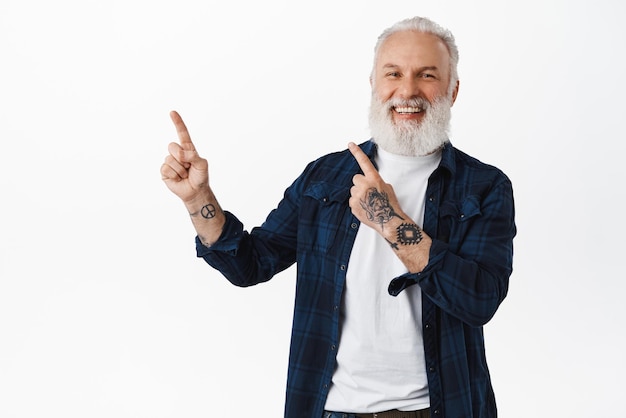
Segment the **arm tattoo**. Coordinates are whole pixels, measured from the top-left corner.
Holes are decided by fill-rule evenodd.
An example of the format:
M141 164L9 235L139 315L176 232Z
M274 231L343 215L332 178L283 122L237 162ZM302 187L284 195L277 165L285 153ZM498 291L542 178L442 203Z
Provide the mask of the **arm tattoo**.
M206 204L201 210L201 214L203 218L207 219L211 219L215 217L216 215L216 209L214 205L212 204Z
M362 207L366 212L368 219L372 222L379 224L384 228L384 224L389 222L393 217L397 217L403 220L405 219L401 217L394 211L392 206L390 205L388 195L384 192L380 192L375 188L370 188L366 195L366 199L360 202Z
M385 238L387 242L391 247L393 249L397 251L399 250L398 244L405 245L416 245L420 243L423 238L422 231L420 227L413 223L403 223L396 228L397 236L397 242L392 242Z
M204 206L203 206L199 212L196 212L190 214L191 217L195 217L200 213L201 216L206 219L211 219L215 217L217 212L215 207L214 205L210 203Z
M396 228L397 234L397 239L400 244L405 245L415 245L422 241L423 237L420 227L413 223L403 223Z

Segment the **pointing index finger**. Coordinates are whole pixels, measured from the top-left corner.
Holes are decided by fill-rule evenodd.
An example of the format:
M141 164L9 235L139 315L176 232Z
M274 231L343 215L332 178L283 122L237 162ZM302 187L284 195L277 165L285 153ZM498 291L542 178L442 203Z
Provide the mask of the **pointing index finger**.
M186 126L180 115L175 111L171 111L170 116L175 126L180 143L183 146L187 144L190 145L193 150L194 148L190 135Z
M352 142L348 143L348 148L359 165L365 176L378 175L378 172L375 167L372 163L367 155L363 152L359 146Z

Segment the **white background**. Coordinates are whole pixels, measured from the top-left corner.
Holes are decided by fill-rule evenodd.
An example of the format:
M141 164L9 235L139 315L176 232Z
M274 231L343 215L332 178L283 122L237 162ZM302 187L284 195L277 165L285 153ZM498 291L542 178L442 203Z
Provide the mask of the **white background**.
M487 352L501 417L624 417L625 335L624 266L624 130L624 5L619 0L443 1L269 1L4 0L0 1L0 417L282 417L295 271L292 267L266 285L237 289L195 256L194 233L184 207L161 183L159 171L169 142L176 139L168 114L173 108L181 112L202 155L209 159L212 184L223 206L237 214L249 228L261 222L308 161L368 137L369 76L375 39L384 28L405 17L427 15L455 32L460 50L461 91L453 110L452 143L467 152L506 171L514 183L518 230L509 296L485 329Z

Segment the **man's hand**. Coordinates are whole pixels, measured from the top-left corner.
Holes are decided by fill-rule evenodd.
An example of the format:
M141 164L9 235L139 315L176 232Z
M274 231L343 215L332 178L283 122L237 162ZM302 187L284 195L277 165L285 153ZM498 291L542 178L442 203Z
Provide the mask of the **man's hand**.
M347 146L364 173L354 175L349 204L353 214L364 224L375 229L387 242L410 272L416 273L422 271L428 263L430 249L432 241L414 221L402 211L392 186L384 181L372 163L359 146L351 142Z
M220 237L225 220L225 215L211 189L209 185L208 170L208 164L206 159L200 157L195 148L183 120L177 112L171 111L170 116L176 128L180 143L171 142L168 147L169 154L161 167L161 176L167 187L183 201L191 217L192 222L202 243L206 246L211 246Z
M208 164L206 159L200 157L195 148L188 131L181 117L176 111L171 111L170 116L175 126L180 143L173 142L169 144L168 149L169 153L161 167L161 176L167 187L185 203L189 203L196 199L201 195L206 195L209 190L208 175Z
M359 146L351 142L348 147L364 174L356 174L353 178L353 185L349 202L353 214L363 223L373 228L385 236L385 228L389 229L393 223L394 231L397 220L404 221L406 216L401 213L398 201L392 186L384 181L374 166L365 153L361 150Z

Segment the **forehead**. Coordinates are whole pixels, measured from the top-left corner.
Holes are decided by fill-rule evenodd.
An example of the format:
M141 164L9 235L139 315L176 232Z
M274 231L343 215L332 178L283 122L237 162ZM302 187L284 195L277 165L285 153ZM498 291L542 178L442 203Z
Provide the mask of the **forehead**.
M435 66L443 70L448 70L450 63L450 59L449 52L445 43L438 37L432 34L408 30L391 34L382 44L379 49L376 64L379 67L388 65L403 66Z

